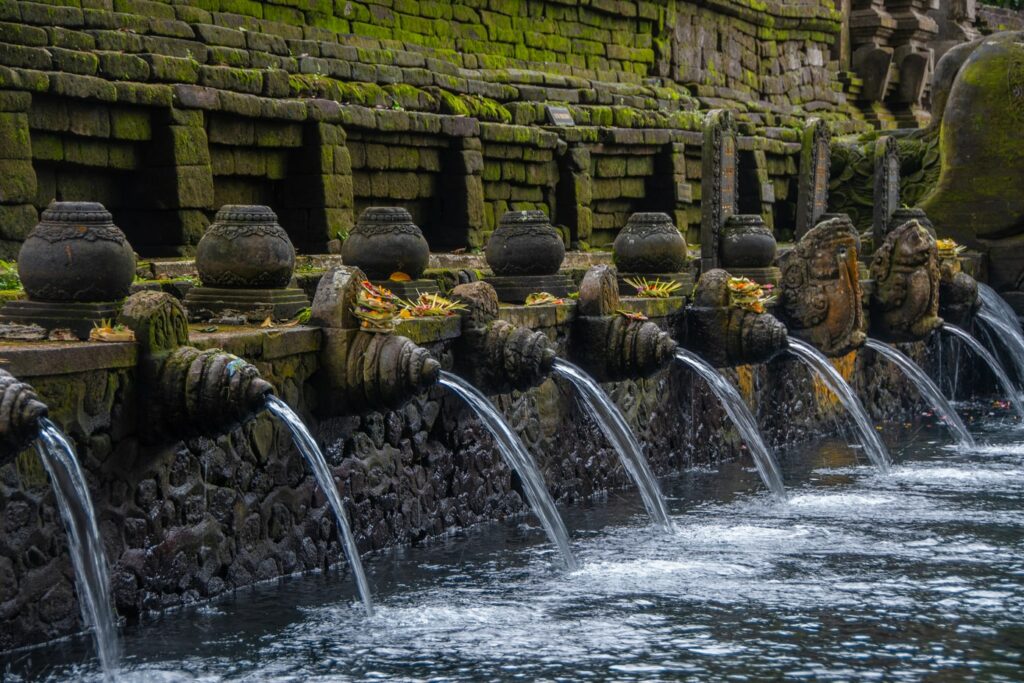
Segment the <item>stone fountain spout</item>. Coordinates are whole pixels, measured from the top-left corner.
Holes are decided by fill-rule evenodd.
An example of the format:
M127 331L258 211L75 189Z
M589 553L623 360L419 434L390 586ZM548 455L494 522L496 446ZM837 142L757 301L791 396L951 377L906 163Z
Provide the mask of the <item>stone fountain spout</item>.
M616 269L610 266L598 265L588 270L581 283L577 314L573 327L570 346L571 360L601 382L649 377L669 364L673 359L677 345L670 335L653 323L640 316L624 313L620 303Z
M788 347L788 335L785 325L769 312L760 312L736 305L732 302L729 287L730 273L721 269L712 269L701 275L694 292L693 303L687 308L685 346L699 355L716 367L724 367L765 362L778 352Z
M0 369L0 465L29 445L38 435L40 426L39 421L48 414L47 406L40 401L34 390L29 384L19 381L7 371Z
M367 278L360 268L344 266L329 270L320 281L311 310L311 324L320 326L324 335L318 377L321 411L333 415L350 415L372 410L389 410L399 408L418 393L437 383L440 377L441 365L428 351L404 336L360 330L360 321L352 314L359 288Z
M875 284L871 299L871 329L873 336L890 343L922 340L943 324L939 314L940 272L936 240L921 221L911 220L891 231L876 250L871 263L871 271Z
M143 291L127 297L119 321L132 330L138 343L142 402L140 419L153 428L141 431L150 438L178 438L183 433L216 433L245 420L264 409L267 394L275 393L273 386L263 379L255 366L234 355L218 349L201 350L189 345L187 318L184 308L173 296L161 292Z
M859 237L848 216L827 219L804 234L793 249L780 258L781 275L780 308L790 335L804 340L830 357L842 356L863 345L866 340L864 328L863 300L858 270Z
M526 390L543 382L551 372L557 355L554 345L545 334L498 318L499 306L498 296L493 286L485 282L474 282L456 286L451 296L467 306L462 315L462 333L456 347L456 371L476 386L490 392L499 393L515 390Z
M962 264L955 244L943 239L938 252L939 262L939 313L943 320L959 327L969 329L971 322L982 306L978 283L972 276L962 270ZM946 249L941 247L949 245Z

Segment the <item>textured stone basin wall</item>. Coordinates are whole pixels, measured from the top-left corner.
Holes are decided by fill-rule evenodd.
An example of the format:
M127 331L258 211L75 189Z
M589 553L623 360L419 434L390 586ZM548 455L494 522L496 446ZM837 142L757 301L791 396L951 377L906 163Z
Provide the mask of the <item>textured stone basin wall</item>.
M696 226L701 192L682 157L699 152L700 109L736 108L742 132L752 136L745 161L750 205L788 226L794 131L809 114L828 117L842 129L852 116L827 57L841 25L830 0L787 2L636 0L461 0L457 2L376 1L130 0L0 0L0 130L6 143L0 153L0 257L12 257L42 209L53 199L102 201L144 257L190 253L220 204L265 203L276 209L300 250L323 251L328 241L352 227L355 213L372 204L402 204L423 224L434 249L479 246L505 208L543 208L556 217L570 243L606 245L632 210L651 208L673 211L682 225ZM546 129L548 104L565 105L581 128L572 131Z
M148 398L137 391L132 369L111 369L33 378L33 382L75 442L87 474L113 570L118 612L125 617L207 598L257 581L340 562L342 553L329 509L283 428L265 415L231 433L160 445L142 443L134 406ZM419 541L450 530L525 512L521 488L492 445L491 438L463 403L436 387L414 399L403 410L323 419L309 380L317 368L314 351L281 347L275 352L249 340L234 349L250 358L317 432L344 497L363 551ZM80 628L67 542L46 477L31 450L0 469L0 650L52 639ZM685 369L674 367L648 380L615 383L606 387L636 430L655 472L662 475L740 455L738 439L715 398ZM630 484L617 459L566 384L549 380L537 389L493 398L535 455L556 498L565 504ZM807 438L821 429L830 431L838 408L794 361L730 371L774 444ZM837 363L854 382L875 417L905 419L915 406L915 394L892 367L878 364L869 351ZM432 350L450 363L446 342ZM564 327L548 330L562 344Z

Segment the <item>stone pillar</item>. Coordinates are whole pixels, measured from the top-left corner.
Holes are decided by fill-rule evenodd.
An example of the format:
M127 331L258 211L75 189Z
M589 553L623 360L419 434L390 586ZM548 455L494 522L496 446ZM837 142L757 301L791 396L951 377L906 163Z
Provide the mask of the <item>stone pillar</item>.
M570 235L570 248L579 249L581 242L585 244L589 241L593 225L593 218L591 206L593 189L592 182L592 162L589 148L580 143L571 143L559 160L560 181L558 185L558 222L568 227Z
M674 223L685 236L690 219L689 207L693 200L693 188L687 179L686 168L685 143L677 142L669 145L667 150L671 169L671 201L674 208L670 214Z
M325 252L327 242L342 233L347 233L354 225L353 208L354 204L350 154L346 144L346 133L340 125L326 122L314 122L305 127L302 146L290 154L282 202L282 224L301 251Z
M458 247L481 248L483 244L484 220L483 159L481 139L477 136L452 137L443 166L440 203L444 230L437 232L450 238L451 244L432 244L431 248L446 247Z
M809 230L815 226L822 214L827 213L831 158L830 137L827 122L817 118L810 118L803 131L798 184L797 219L795 236L798 240Z
M719 234L726 220L736 212L737 199L736 166L737 149L735 124L731 112L727 110L712 110L707 113L703 128L701 195L701 271L705 272L718 266Z
M874 189L873 240L876 247L882 244L888 231L888 224L893 214L900 206L900 164L898 150L895 138L888 136L882 136L874 144Z
M155 123L146 172L149 181L145 186L151 189L151 195L140 197L140 209L156 211L163 214L154 221L158 234L148 234L142 231L135 231L136 248L157 254L190 253L198 242L208 225L207 213L215 210L213 178L203 111L171 108L165 111Z
M21 243L38 220L38 214L33 204L37 190L37 179L32 163L32 154L27 111L31 104L31 94L26 92L0 90L0 156L0 259L12 259L16 257Z

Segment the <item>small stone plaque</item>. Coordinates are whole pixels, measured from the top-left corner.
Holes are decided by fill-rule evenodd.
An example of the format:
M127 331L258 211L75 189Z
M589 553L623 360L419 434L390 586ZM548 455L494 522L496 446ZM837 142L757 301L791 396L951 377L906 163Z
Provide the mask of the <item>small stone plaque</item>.
M553 125L563 127L574 127L575 123L571 114L567 107L547 105L546 110L548 121Z

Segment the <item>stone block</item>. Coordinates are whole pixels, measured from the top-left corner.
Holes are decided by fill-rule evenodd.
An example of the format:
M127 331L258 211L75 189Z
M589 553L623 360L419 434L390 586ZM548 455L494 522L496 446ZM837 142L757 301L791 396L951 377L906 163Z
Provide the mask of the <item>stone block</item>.
M52 67L52 59L49 51L44 48L10 44L0 42L0 63L7 66L34 69L47 70Z
M32 134L32 145L31 150L33 159L44 161L63 161L64 157L62 136L39 132Z
M0 205L0 237L6 240L23 241L38 221L38 212L32 204L20 204L18 205Z
M150 116L148 111L125 108L112 108L110 111L111 137L121 140L142 141L152 139L152 130Z
M198 82L200 64L194 59L182 58L159 54L144 54L140 56L149 64L151 78L156 81L180 84L192 84Z
M0 114L0 159L19 159L26 160L32 158L28 115L24 113L5 112Z
M78 138L67 138L64 142L64 162L86 166L103 168L107 166L109 161L107 144L103 141Z
M68 102L69 132L79 136L107 138L110 134L110 121L109 112L106 106L73 102Z
M23 159L0 159L0 203L5 205L30 203L35 199L37 188L36 174L31 161Z

